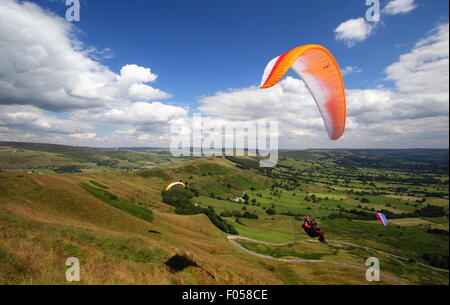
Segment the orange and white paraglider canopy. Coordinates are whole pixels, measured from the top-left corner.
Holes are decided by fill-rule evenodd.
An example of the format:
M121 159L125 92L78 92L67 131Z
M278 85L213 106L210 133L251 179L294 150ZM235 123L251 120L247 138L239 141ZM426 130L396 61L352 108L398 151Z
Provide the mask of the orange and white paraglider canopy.
M291 68L302 78L315 100L324 121L328 135L331 140L338 140L344 133L346 121L346 101L344 84L340 70L338 65L332 54L325 48L319 45L307 45L298 47L279 56L271 60L267 65L265 69L261 84L261 88L268 88L277 84L287 71Z

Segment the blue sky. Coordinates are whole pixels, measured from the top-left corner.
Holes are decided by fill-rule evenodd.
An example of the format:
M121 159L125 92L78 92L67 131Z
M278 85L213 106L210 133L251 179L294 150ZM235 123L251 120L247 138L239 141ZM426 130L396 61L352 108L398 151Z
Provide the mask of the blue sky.
M381 0L381 20L377 23L368 23L371 32L367 36L353 43L337 38L336 29L348 20L363 19L368 8L363 0L334 1L330 0L302 1L208 0L115 1L99 0L93 1L81 0L81 21L73 23L66 31L67 38L82 41L84 49L95 48L96 52L90 54L89 58L119 75L123 66L132 64L150 69L158 78L148 83L153 87L171 95L171 98L149 99L150 103L157 102L182 108L189 112L209 108L208 99L222 92L239 95L241 90L258 85L266 63L272 58L300 45L313 43L324 45L334 54L342 69L352 67L357 72L345 74L344 78L347 90L376 90L382 88L398 94L399 79L386 80L386 68L399 61L401 55L412 53L417 43L432 36L439 26L448 24L448 0ZM76 121L83 115L76 111L95 108L77 106L60 109L29 102L29 106L42 110L49 116ZM64 19L67 6L61 0L35 0L31 2ZM132 128L123 124L93 123L91 119L89 129L105 137L107 132ZM395 144L396 140L373 143L361 143L356 141L343 142L342 146L385 147ZM63 135L52 137L51 133L42 134L32 130L26 130L37 138L41 135L42 140L65 141ZM403 12L389 13L383 10L391 1L403 7ZM424 146L448 146L448 140L441 138ZM410 142L402 131L404 139L403 146L420 147L419 143ZM147 127L155 123L150 121L145 128L136 128L155 134L162 131L151 130ZM9 107L16 104L24 105L28 102L2 102ZM205 113L212 116L220 115L220 108ZM23 9L23 1L5 0L19 4L14 9ZM448 127L444 124L439 127L443 133L448 135ZM325 140L310 145L327 146ZM448 95L439 99L440 106L448 99ZM18 128L4 123L2 127L11 129ZM91 139L87 144L104 145ZM439 56L426 59L431 61L443 59ZM403 129L414 122L403 122ZM286 139L285 146L296 146ZM52 36L54 29L48 28L48 34ZM421 136L426 138L431 131L427 131ZM299 78L292 73L288 73L292 78ZM31 8L29 14L38 14ZM137 102L131 99L124 99L128 102ZM48 18L39 14L37 18ZM354 122L359 121L355 114ZM105 109L115 108L109 105Z
M384 76L384 68L396 60L403 53L407 52L420 38L424 37L437 23L448 19L448 0L416 1L420 8L401 16L382 16L382 23L370 38L349 49L346 45L336 41L333 30L344 20L364 16L368 7L363 0L334 1L330 0L308 1L279 1L233 0L228 1L212 0L175 1L171 0L151 1L132 0L122 1L97 0L93 1L82 1L81 21L75 24L83 33L79 36L85 43L99 49L110 48L115 57L102 61L117 73L124 64L131 63L152 68L159 76L157 86L173 94L175 103L195 103L198 96L213 94L217 91L259 84L262 71L268 60L297 46L312 43L324 45L332 51L341 66L358 66L365 74L350 75L345 79L347 88L370 88L380 83ZM63 16L67 7L61 3L42 0L36 2Z

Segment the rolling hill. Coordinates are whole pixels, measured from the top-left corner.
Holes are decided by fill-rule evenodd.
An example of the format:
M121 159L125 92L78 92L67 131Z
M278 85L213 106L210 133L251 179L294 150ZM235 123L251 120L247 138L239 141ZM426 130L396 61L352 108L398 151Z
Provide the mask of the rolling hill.
M448 273L430 267L431 263L437 266L448 251L448 218L413 214L419 211L427 211L426 206L440 206L448 212L448 177L439 172L431 173L425 161L416 160L423 175L431 175L433 179L410 180L413 173L404 166L376 169L353 164L352 176L335 177L345 173L345 167L335 161L350 162L341 152L309 152L314 158L294 158L296 154L283 155L279 166L268 172L260 170L252 165L252 158L206 158L191 160L175 160L173 166L131 171L115 169L69 173L29 171L42 166L61 165L59 158L86 165L98 158L117 158L113 154L87 148L50 147L15 147L15 159L1 158L0 189L0 284L67 284L65 277L65 260L72 256L81 259L81 284L366 284L363 271L352 266L364 268L365 257L376 256L381 259L383 274L380 284L448 284ZM174 206L164 203L162 192L167 183L180 180L195 194L191 204L206 209L210 207L248 240L231 240L202 212L191 215L178 215ZM307 242L308 238L300 229L301 217L304 213L316 216L330 238L345 243L322 245ZM390 208L397 217L389 227L380 226L375 220L365 220L363 212L371 213L372 208L380 210ZM249 197L246 203L229 202L228 198L242 195L245 190ZM126 151L128 161L152 152ZM361 152L345 152L358 161ZM31 168L12 170L22 163ZM323 260L316 263L301 260ZM369 201L362 204L362 197Z

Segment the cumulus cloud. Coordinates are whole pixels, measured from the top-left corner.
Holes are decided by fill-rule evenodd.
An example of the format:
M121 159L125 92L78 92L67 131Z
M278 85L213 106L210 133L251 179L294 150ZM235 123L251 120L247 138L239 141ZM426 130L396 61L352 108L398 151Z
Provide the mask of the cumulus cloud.
M448 98L449 68L449 23L440 25L432 31L429 37L418 42L415 46L412 51L401 56L399 61L387 67L386 71L388 79L395 81L398 91L404 93L413 93L419 95L426 93L428 97L442 95L441 97Z
M71 117L76 120L84 120L89 122L93 122L107 124L114 124L120 126L134 126L147 131L152 130L162 125L166 128L173 121L187 116L187 110L177 106L168 105L158 102L148 103L150 102L136 102L132 103L127 103L117 107L106 109L97 109L77 111L73 112Z
M341 72L343 76L349 75L350 74L363 72L361 71L363 70L355 66L348 66L346 67L341 69Z
M101 136L97 135L94 140L89 140L90 143L96 143L96 145L111 147L119 147L117 146L126 147L134 146L159 147L166 147L170 142L171 137L168 131L159 133L142 131L136 128L130 127L125 127Z
M395 90L385 89L347 90L347 104L348 114L347 129L342 140L333 144L328 141L321 117L309 92L301 80L288 77L270 89L262 90L255 87L219 92L212 96L201 98L199 108L204 114L238 120L251 119L275 119L279 120L282 137L281 143L286 147L292 147L292 143L305 147L324 147L337 145L343 147L376 147L382 145L389 147L443 147L448 146L449 83L449 45L448 24L438 26L426 39L418 42L414 48L386 69L387 79L395 83ZM344 70L353 71L358 69L352 67Z
M218 117L229 120L256 120L260 119L275 120L281 121L285 124L299 126L298 124L319 129L322 128L322 123L313 98L302 80L288 77L272 88L262 90L257 87L251 87L242 89L230 90L226 92L218 92L212 96L204 97L199 100L200 105L198 109L205 114Z
M98 135L95 133L78 133L70 135L72 137L80 139L93 139Z
M16 106L18 105L0 105L0 126L6 129L15 130L19 132L24 132L38 134L48 133L64 135L75 134L79 128L83 127L83 129L88 130L92 129L92 125L81 121L56 117L36 107L28 105Z
M112 71L99 61L112 56L112 49L98 50L94 47L85 45L77 39L78 29L64 19L32 3L13 0L0 0L0 138L6 140L39 141L79 143L111 143L124 138L119 131L136 132L134 139L151 139L142 135L142 129L156 134L167 132L171 119L187 116L184 108L168 105L154 101L172 97L169 93L149 85L157 80L158 76L151 69L133 64L124 65L118 73ZM110 124L112 131L108 134L101 135L93 131L98 124ZM127 139L132 139L131 134Z
M230 90L226 92L219 92L212 96L201 98L199 109L203 114L214 117L221 118L233 121L252 121L262 119L269 121L278 121L281 136L280 140L284 147L304 147L308 144L305 142L313 143L313 139L323 137L327 139L324 123L312 97L307 88L302 80L290 77L287 77L278 84L271 88L262 90L257 87L251 87L242 89ZM303 141L299 143L299 138Z
M360 17L361 18L351 19L346 21L340 24L335 30L335 38L339 41L343 41L348 47L352 47L356 43L364 40L370 36L374 29L374 25L369 24L364 18Z
M384 7L383 12L389 15L405 14L410 12L416 8L417 6L414 0L390 0L387 5Z
M61 18L43 10L34 4L12 0L0 0L0 101L0 139L85 145L112 146L151 146L166 145L170 142L169 125L178 126L187 132L191 129L187 109L163 103L157 100L171 97L169 93L149 85L155 83L158 77L151 69L131 64L123 66L119 73L113 72L92 55L96 51L77 40L73 26ZM205 122L211 124L231 120L238 126L242 121L262 119L280 121L280 146L285 148L330 147L448 147L449 63L449 25L445 24L439 26L394 63L386 68L386 81L395 84L393 89L388 86L372 89L347 91L348 109L347 131L341 141L329 142L319 111L309 91L300 79L288 77L272 88L261 90L257 86L218 92L199 99L199 110L203 113ZM367 38L375 28L360 18L346 21L336 29L336 38L350 46ZM361 72L358 67L349 66L342 69L344 75Z
M132 64L130 65L126 65L121 68L120 75L117 76L117 81L111 84L111 91L116 90L116 94L126 100L130 99L135 100L149 100L170 98L171 95L158 89L152 87L144 83L152 82L156 80L158 76L156 74L152 73L150 68L145 68Z
M146 84L156 80L157 76L150 69L132 65L127 65L123 67L119 75L91 57L92 48L85 48L81 42L75 38L75 28L63 19L29 2L18 2L14 0L1 0L0 5L0 66L0 104L32 105L39 108L55 112L59 112L96 107L103 107L118 104L124 101L135 100L149 100L167 98L171 95Z

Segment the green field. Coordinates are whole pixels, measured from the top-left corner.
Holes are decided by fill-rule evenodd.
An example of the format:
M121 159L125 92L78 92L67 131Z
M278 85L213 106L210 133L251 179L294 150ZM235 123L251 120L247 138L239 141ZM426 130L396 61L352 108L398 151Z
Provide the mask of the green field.
M64 256L71 255L83 258L87 271L84 284L118 283L123 284L311 284L318 280L325 284L363 284L358 269L332 267L334 276L329 276L330 264L309 264L263 259L242 251L227 241L225 227L232 226L240 236L255 240L236 240L239 244L253 253L280 258L316 259L360 265L370 256L379 256L387 273L409 284L448 284L448 273L431 269L426 266L448 269L449 231L448 150L318 150L281 152L279 164L275 168L260 169L255 158L219 157L189 160L175 158L164 152L151 150L107 150L31 143L2 143L0 152L0 283L19 284L66 284L60 272ZM329 240L358 245L312 243L301 227L304 215L308 215L317 220ZM168 270L165 262L175 255L184 255L202 268L190 267L176 274ZM166 201L163 191L166 185L175 181L185 182L185 188L175 189L173 194L191 194L189 199ZM386 213L390 226L384 227L375 217L376 212ZM107 264L114 264L110 272L98 268ZM231 201L242 196L245 200L239 203ZM407 259L402 260L388 254L400 256ZM318 278L308 274L321 274Z

